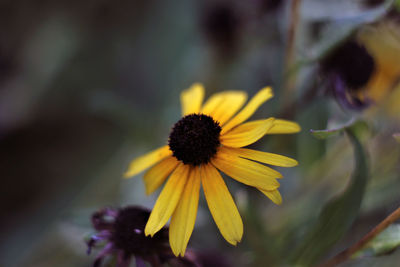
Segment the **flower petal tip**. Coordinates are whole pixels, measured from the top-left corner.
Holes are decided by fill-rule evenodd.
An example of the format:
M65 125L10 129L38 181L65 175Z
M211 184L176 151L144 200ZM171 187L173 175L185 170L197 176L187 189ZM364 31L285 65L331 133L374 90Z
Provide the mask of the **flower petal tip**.
M241 228L240 229L238 234L237 232L237 236L234 236L232 240L231 239L232 243L230 241L229 244L230 242L233 246L237 246L239 242L240 243L242 241L243 233L243 224L241 224Z
M183 250L176 250L171 247L171 249L173 253L176 257L180 257L183 258L185 254L185 249Z
M144 233L145 231L145 236L149 236L153 237L155 233L154 233L151 231L150 230L148 226L148 224L147 223L145 229Z
M241 236L240 238L228 241L230 244L236 247L238 244L239 243L241 242L242 238Z
M274 95L272 88L269 86L265 86L267 87L264 87L259 91L269 96L273 97Z
M294 159L290 158L290 162L289 160L287 161L285 166L281 166L284 167L295 167L299 165L298 161Z
M131 172L128 171L124 173L122 177L125 179L129 179L133 177L133 174L132 176Z
M298 123L294 122L293 121L291 126L292 128L292 133L297 133L301 131L301 127Z
M293 133L296 133L301 131L302 130L300 125L298 123L294 122L293 123Z
M184 257L186 251L186 247L188 246L183 246L182 248L182 244L180 245L176 245L178 244L171 243L171 238L170 240L170 247L173 253L176 257Z
M196 82L192 84L191 87L191 88L196 87L204 87L204 85L200 82Z

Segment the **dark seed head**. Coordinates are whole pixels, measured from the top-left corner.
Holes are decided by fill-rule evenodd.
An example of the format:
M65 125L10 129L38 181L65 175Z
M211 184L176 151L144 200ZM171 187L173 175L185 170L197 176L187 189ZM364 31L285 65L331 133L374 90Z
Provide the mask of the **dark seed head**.
M384 0L366 0L362 3L366 6L369 7L375 7L379 5L383 4Z
M351 90L356 90L366 85L375 70L375 63L373 57L368 52L366 48L360 44L354 41L348 41L335 48L322 62L322 67L325 72L333 72L342 79L346 86Z
M174 156L185 164L190 164L195 166L209 162L212 157L216 154L217 148L220 144L219 138L221 130L221 128L218 122L214 121L212 117L202 114L192 114L184 117L175 124L169 137L169 146Z
M205 7L200 15L200 19L201 29L207 39L218 48L221 53L228 54L234 52L237 44L238 38L240 34L240 26L241 22L239 17L233 5L229 3L214 3Z
M122 250L127 254L145 255L156 251L158 247L162 246L167 240L163 229L152 238L145 236L144 231L150 212L142 208L131 206L119 210L119 211L114 223L114 231L112 235L112 239L116 247Z
M274 11L280 7L283 3L285 1L281 0L258 0L259 4L262 11L266 12L270 12Z

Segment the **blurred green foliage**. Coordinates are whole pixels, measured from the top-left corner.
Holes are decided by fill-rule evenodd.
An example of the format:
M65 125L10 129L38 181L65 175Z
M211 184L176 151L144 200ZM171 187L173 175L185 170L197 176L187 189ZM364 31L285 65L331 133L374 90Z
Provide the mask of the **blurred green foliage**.
M377 236L371 241L360 251L353 256L357 257L374 256L387 254L391 252L397 248L400 244L400 224L392 224L386 229Z
M295 252L293 261L297 264L305 266L311 266L315 264L317 260L329 250L349 229L358 215L368 179L368 169L366 156L361 144L353 132L355 128L349 127L345 130L353 146L354 151L355 163L353 174L350 183L344 192L340 195L334 198L327 203L322 210L316 222L310 226L310 230L305 235L303 242Z

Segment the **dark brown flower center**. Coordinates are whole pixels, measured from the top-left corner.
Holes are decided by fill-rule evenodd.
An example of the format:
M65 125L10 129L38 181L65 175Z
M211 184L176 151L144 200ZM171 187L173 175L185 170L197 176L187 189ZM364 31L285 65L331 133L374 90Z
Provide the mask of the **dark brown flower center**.
M356 90L366 85L375 70L375 61L364 46L354 41L348 41L335 48L322 62L322 66L325 71L336 73L350 90Z
M157 233L153 238L145 236L144 231L150 212L144 209L134 206L129 206L119 211L114 223L114 230L112 236L112 240L117 248L123 250L127 255L131 254L144 255L154 252L160 247L167 243L167 236L164 229Z
M175 124L169 137L169 146L174 156L185 164L190 164L195 166L209 162L212 157L216 154L217 148L220 144L219 138L220 136L221 128L218 122L214 121L212 117L202 114L191 114L184 117Z

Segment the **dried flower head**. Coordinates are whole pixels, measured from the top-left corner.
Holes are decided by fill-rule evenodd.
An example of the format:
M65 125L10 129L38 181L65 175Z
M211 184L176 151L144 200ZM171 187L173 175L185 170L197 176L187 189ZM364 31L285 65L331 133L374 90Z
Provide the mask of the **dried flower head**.
M121 209L116 209L106 208L96 212L92 216L92 221L93 227L97 230L96 234L92 235L88 242L88 255L92 249L101 243L105 246L97 256L93 265L95 267L100 266L104 258L108 255L115 255L117 259L117 266L123 267L129 265L134 255L138 264L145 261L155 265L164 262L173 256L168 245L168 233L166 228L161 229L153 238L144 236L144 229L151 211L135 206L129 206Z

